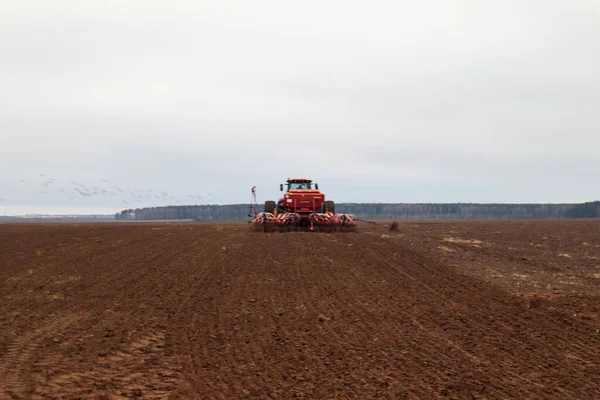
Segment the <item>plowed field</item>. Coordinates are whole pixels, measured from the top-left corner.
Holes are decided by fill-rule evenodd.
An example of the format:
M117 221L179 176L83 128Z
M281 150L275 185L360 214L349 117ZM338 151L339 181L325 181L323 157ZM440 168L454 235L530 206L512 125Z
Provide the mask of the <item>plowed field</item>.
M583 399L600 398L600 221L403 223L396 233L374 226L364 226L356 233L251 233L247 226L184 224L88 224L0 225L0 398L64 399L174 398L178 399L309 398L343 399L454 398L478 398Z

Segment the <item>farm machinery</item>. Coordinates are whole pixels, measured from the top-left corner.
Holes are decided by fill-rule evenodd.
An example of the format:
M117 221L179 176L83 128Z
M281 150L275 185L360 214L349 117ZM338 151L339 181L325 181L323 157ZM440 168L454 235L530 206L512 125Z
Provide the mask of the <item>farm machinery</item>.
M325 194L320 191L318 185L309 179L301 178L288 178L286 184L280 184L280 191L286 191L278 201L265 201L263 212L257 212L255 187L252 191L252 202L248 216L252 218L250 222L253 229L257 231L262 230L266 232L274 230L285 231L354 231L358 220L353 214L336 214L334 202L325 198Z

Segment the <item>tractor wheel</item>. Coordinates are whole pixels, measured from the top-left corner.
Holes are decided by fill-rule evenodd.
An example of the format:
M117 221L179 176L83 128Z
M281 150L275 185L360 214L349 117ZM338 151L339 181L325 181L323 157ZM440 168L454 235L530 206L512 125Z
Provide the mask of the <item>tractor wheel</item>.
M323 209L324 213L330 212L334 214L335 214L335 205L333 201L325 201L323 204Z
M275 206L275 201L266 201L265 204L265 213L274 213L276 205Z

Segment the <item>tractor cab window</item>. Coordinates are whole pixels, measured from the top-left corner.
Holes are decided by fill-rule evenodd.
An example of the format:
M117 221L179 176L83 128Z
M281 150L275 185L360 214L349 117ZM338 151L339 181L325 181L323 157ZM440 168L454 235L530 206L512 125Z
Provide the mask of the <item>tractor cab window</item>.
M304 182L291 182L289 185L289 190L301 190L310 189L310 183Z

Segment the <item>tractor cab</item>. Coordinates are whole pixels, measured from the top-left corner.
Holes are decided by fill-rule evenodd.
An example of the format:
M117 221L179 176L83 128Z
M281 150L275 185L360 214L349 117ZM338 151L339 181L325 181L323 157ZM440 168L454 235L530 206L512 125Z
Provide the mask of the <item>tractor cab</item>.
M301 179L295 178L297 179L288 179L286 184L287 188L287 192L298 190L313 190L312 180L308 179ZM280 190L283 191L284 189L284 184L280 184ZM318 190L318 184L314 184L314 190Z
M306 190L311 189L311 183L309 182L290 182L288 185L288 191L291 190Z

